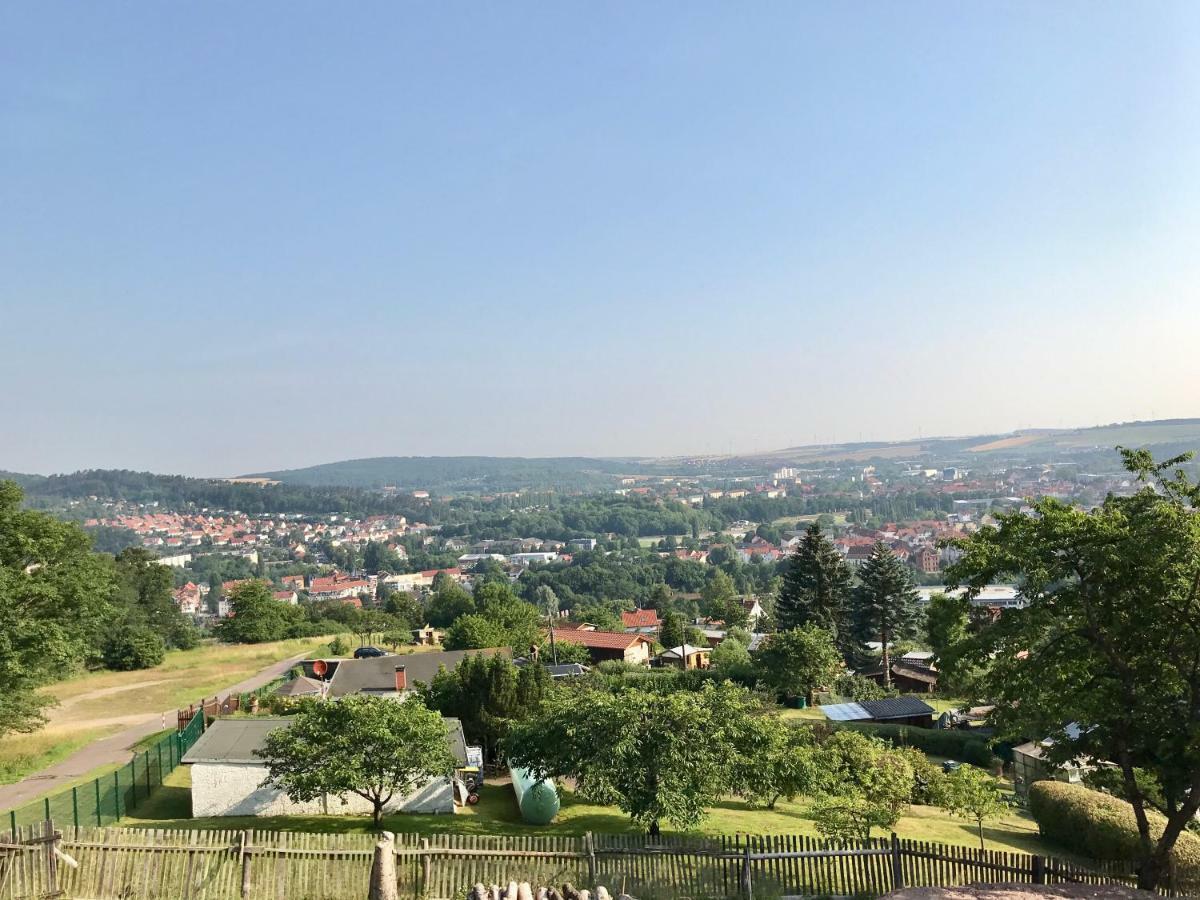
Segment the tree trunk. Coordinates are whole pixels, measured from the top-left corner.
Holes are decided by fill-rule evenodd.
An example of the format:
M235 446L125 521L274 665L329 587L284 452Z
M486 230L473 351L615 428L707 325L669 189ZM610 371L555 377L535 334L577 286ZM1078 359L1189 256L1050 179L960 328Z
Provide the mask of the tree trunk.
M382 800L373 800L373 808L372 812L373 818L373 826L375 831L377 832L381 831L383 804Z
M660 826L658 820L655 820L650 823L648 830L648 835L651 837L658 837L660 834Z
M889 640L889 632L886 626L881 630L882 644L882 657L884 684L885 688L890 689L891 685L890 668Z
M985 849L983 832L983 821L981 818L978 822L978 831L980 842L980 849L983 850Z

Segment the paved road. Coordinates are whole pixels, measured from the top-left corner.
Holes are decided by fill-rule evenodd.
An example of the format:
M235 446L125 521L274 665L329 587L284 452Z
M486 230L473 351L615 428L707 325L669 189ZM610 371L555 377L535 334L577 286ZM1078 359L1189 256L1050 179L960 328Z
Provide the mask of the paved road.
M0 786L0 811L21 806L79 778L100 767L108 765L123 765L131 759L130 748L142 738L175 724L176 711L172 709L164 712L147 713L144 719L111 736L89 744L59 763L27 776L19 782ZM219 694L222 698L231 694L251 691L285 674L300 660L308 658L309 654L301 654L274 664Z

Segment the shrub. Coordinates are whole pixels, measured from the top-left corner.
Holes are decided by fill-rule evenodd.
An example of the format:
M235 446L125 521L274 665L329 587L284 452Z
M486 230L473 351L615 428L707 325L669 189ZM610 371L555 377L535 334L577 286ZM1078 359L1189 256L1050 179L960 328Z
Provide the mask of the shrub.
M857 674L847 674L837 677L834 686L834 690L837 695L850 701L876 700L891 696L896 696L896 690L888 691L872 679Z
M1138 830L1132 806L1124 800L1080 786L1051 780L1037 781L1029 787L1029 809L1043 836L1065 848L1096 859L1137 860L1140 851ZM1200 837L1184 830L1179 837L1172 854L1177 864L1189 871L1200 871ZM1165 827L1165 818L1154 810L1147 810L1152 835L1157 839Z
M166 650L164 642L157 632L147 626L137 625L122 628L111 636L103 649L103 661L106 667L113 670L126 671L149 668L159 665L164 659Z
M350 644L346 637L340 634L335 636L329 644L329 649L332 656L339 657L345 657L350 651Z
M994 756L987 742L967 731L915 727L906 725L893 725L870 723L849 723L837 726L860 731L882 739L895 746L912 747L934 755L943 756L991 770L994 766Z

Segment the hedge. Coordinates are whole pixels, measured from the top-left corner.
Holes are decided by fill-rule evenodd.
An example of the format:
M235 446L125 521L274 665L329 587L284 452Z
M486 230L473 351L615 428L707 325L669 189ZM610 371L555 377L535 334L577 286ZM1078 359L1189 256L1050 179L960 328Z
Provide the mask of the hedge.
M1080 786L1052 780L1042 780L1029 785L1029 810L1044 837L1068 849L1094 859L1136 861L1140 853L1140 840L1133 808L1126 800ZM1200 872L1200 838L1187 830L1180 834L1172 853L1177 865L1188 872ZM1165 828L1166 818L1154 810L1147 810L1152 835L1157 839Z
M927 753L951 758L990 770L994 764L994 756L986 741L963 730L925 728L903 725L865 723L839 723L837 727L850 728L882 739L895 746L913 747Z

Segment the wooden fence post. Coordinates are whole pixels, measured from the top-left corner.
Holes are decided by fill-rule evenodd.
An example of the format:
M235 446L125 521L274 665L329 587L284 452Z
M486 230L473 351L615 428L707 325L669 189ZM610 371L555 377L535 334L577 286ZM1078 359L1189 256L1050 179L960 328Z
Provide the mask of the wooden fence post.
M751 849L750 842L748 839L743 854L741 876L741 889L746 900L753 900L753 892L751 870Z
M251 854L247 852L248 846L248 833L242 830L240 841L240 848L239 853L241 865L241 897L245 900L250 897L251 887Z
M54 830L53 823L48 820L44 823L43 840L43 849L45 856L47 875L47 893L51 896L58 895L57 860L54 851Z
M398 900L398 893L396 873L394 834L386 831L381 833L375 845L370 877L368 900Z
M584 840L584 844L588 857L587 861L588 869L588 888L595 890L597 874L596 855L594 838L593 834L590 830L585 833Z
M902 859L902 850L900 842L897 835L893 831L891 840L892 890L899 890L905 887L904 881Z
M430 887L430 883L432 879L432 855L430 852L430 843L428 838L422 838L420 842L420 848L422 852L422 877L421 892L423 896L429 896Z
M1034 855L1031 859L1031 873L1032 883L1038 885L1043 885L1046 883L1045 876L1045 859L1040 855Z

